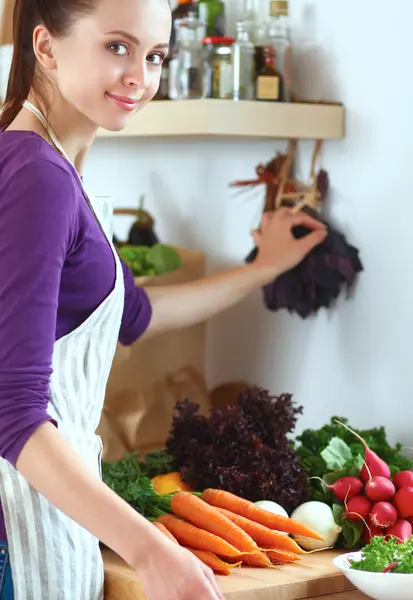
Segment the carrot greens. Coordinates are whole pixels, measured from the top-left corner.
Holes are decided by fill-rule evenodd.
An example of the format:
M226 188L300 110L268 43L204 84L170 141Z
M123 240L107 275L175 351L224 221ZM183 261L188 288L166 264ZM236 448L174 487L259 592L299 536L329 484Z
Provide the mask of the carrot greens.
M170 503L173 495L163 495L156 493L148 476L144 473L148 472L143 462L139 462L137 453L133 453L119 460L112 462L102 462L102 479L110 488L144 516L150 519L157 517L165 512L171 512L171 507Z

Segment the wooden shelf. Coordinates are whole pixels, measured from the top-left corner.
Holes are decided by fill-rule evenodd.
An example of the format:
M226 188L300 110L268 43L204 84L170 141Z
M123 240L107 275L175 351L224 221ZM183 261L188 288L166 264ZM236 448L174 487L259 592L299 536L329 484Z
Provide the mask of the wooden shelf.
M173 101L153 101L141 112L133 116L129 124L124 130L117 132L110 132L102 129L98 131L98 137L186 137L233 138L302 139L341 139L344 135L344 108L340 105L293 103L281 103L208 99Z

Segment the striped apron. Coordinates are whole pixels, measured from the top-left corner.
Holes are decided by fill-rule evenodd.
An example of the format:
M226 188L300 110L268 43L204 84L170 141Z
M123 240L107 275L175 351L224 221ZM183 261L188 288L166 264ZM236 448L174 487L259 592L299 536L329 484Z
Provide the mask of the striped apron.
M15 600L102 600L104 586L103 563L98 540L46 500L43 496L33 489L22 475L4 459L0 459L0 495L5 517L13 579ZM108 238L116 264L116 276L114 289L96 310L77 329L55 342L54 348L48 414L57 421L60 432L94 472L100 477L101 440L96 434L103 406L106 386L116 348L124 304L124 291L122 267L112 243ZM53 132L49 132L57 148L66 156Z

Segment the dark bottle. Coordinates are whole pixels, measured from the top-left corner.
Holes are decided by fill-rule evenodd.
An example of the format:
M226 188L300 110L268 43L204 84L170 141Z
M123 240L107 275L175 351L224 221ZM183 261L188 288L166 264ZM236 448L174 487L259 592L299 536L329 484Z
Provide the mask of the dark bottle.
M162 69L161 74L158 91L152 100L165 100L169 99L169 66L170 60L169 55L164 61L162 65Z
M182 19L187 18L190 12L198 12L196 6L196 0L178 0L178 4L172 12L172 27L170 41L170 49L174 48L175 44L175 32L176 34L175 25L175 21Z
M280 102L283 98L283 79L281 73L277 70L275 51L273 47L266 47L264 50L265 62L264 66L258 74L256 79L255 94L256 100L265 101L271 101Z

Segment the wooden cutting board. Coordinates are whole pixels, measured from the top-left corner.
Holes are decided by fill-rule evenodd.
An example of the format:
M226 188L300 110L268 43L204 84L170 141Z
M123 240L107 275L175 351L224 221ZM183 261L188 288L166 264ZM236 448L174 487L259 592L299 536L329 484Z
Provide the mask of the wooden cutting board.
M324 551L306 556L297 564L274 570L246 568L235 569L229 577L217 577L218 582L227 600L301 600L326 596L325 600L329 600L328 595L333 595L331 600L362 600L367 597L362 595L342 594L344 592L350 592L355 589L342 574L332 565L332 560L339 552ZM103 554L105 565L105 600L145 600L139 579L132 569L120 558L110 550L104 549Z

